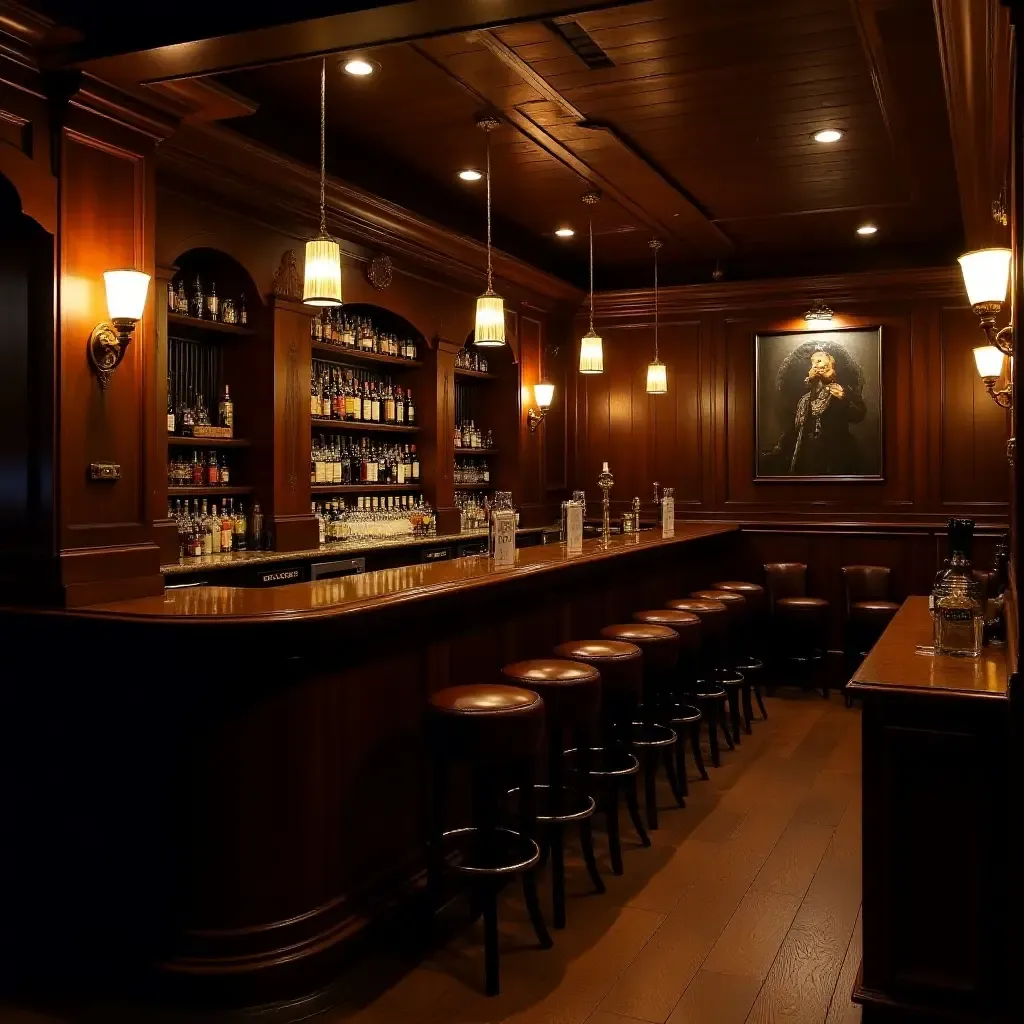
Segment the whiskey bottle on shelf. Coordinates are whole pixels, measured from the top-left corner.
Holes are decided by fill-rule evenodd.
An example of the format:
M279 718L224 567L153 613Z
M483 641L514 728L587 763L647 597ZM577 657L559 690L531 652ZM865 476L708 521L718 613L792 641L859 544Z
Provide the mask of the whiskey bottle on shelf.
M166 414L167 412L167 431L168 435L174 435L176 430L176 419L172 383L170 376L168 376L167 383Z
M247 520L245 515L243 503L240 500L238 510L232 525L233 539L232 549L238 551L243 551L247 549Z
M219 476L219 484L222 486L228 486L230 483L230 470L227 457L226 455L221 455L220 459Z
M233 430L234 403L230 396L229 390L229 386L225 383L218 410L220 426Z
M205 311L205 299L201 282L199 276L197 275L194 282L192 293L190 300L188 314L197 319L202 319Z
M219 320L219 315L220 311L219 300L216 293L216 287L215 283L211 283L211 291L206 297L206 310L209 320L215 322Z
M221 521L221 547L222 551L229 552L232 550L233 526L232 499L228 498L222 510Z
M248 318L245 294L244 293L240 296L239 303L239 323L243 326L248 326Z
M216 452L212 449L209 454L207 466L207 485L212 487L219 485L219 470Z
M950 519L947 523L950 555L946 567L938 574L932 591L934 646L936 654L960 657L978 657L981 651L984 627L984 616L981 584L973 575L970 559L973 539L974 521L969 519Z

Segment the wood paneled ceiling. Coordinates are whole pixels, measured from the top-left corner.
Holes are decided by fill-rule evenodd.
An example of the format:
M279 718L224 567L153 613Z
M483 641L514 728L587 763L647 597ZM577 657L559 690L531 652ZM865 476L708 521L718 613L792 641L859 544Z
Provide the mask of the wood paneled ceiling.
M649 238L662 237L667 280L708 280L717 260L728 278L949 261L958 250L963 234L932 0L652 0L565 18L379 47L366 53L380 71L365 80L345 75L329 57L329 162L332 172L462 231L482 236L484 183L458 182L457 170L483 165L484 138L473 122L482 111L497 110L505 124L493 136L493 178L497 245L577 281L586 263L586 210L579 197L595 187L604 195L594 214L599 284L623 286L649 278ZM223 74L219 81L259 104L256 113L230 122L232 127L315 164L319 60L306 60ZM606 57L591 68L566 39L584 30ZM832 146L816 143L813 132L838 126L846 135ZM854 230L863 222L878 225L877 235L863 239ZM559 226L572 226L578 234L567 242L553 237Z

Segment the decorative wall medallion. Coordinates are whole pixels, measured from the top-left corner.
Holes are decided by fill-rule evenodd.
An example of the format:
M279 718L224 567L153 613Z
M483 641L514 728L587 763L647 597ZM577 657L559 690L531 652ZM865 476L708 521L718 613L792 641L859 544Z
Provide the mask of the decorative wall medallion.
M282 254L279 266L275 274L273 282L273 293L275 297L298 302L302 301L302 280L297 268L296 254L292 248Z
M393 263L387 255L381 254L374 257L367 267L366 275L369 282L373 287L379 290L384 290L391 285L393 278Z

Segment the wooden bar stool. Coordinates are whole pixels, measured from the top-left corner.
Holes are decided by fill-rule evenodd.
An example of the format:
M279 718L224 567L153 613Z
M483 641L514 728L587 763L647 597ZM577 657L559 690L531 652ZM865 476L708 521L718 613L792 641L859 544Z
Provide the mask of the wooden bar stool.
M862 657L866 655L899 609L901 605L890 600L890 569L884 566L866 565L849 565L842 567L845 595L848 630L848 649L851 654Z
M570 763L603 788L600 803L606 816L610 858L613 872L618 875L623 874L618 808L618 791L623 790L629 815L642 844L649 847L651 842L640 815L636 782L640 760L630 751L630 730L636 708L642 697L643 667L641 650L634 644L601 639L588 641L572 641L556 646L554 656L589 664L600 673L602 691L600 745L589 749L581 748L567 752Z
M693 598L719 601L725 605L728 613L721 658L725 667L717 672L715 677L726 689L731 720L731 735L736 744L741 744L741 704L750 707L750 684L737 666L741 659L743 623L745 617L746 601L744 596L734 591L704 589L690 593ZM747 721L742 724L749 734L751 725Z
M688 735L695 765L702 779L706 781L708 777L701 750L700 735L702 716L700 709L687 699L692 693L691 679L695 678L694 670L699 658L701 625L698 617L690 613L665 609L651 609L634 613L634 621L640 625L654 625L670 629L678 635L680 640L680 653L675 670L655 696L655 711L659 720L671 726L677 735L676 754L676 774L681 795L688 796L688 783L685 759L686 739Z
M621 624L602 628L601 635L606 639L634 644L641 649L643 660L643 699L631 724L630 735L631 748L639 757L644 774L645 805L648 828L654 830L659 828L656 785L659 761L664 753L666 770L674 796L680 807L686 805L676 774L676 766L670 752L677 744L677 734L670 726L661 722L655 712L658 692L674 674L678 664L679 636L673 629L653 624Z
M724 708L727 698L727 690L718 676L724 658L725 638L729 613L725 605L720 601L697 598L677 598L666 603L666 609L685 612L697 616L701 624L697 675L690 683L689 696L694 700L707 724L712 764L716 767L722 766L718 734L720 729L729 749L733 749L733 742L728 729Z
M540 696L531 690L495 684L478 684L446 688L432 695L427 704L426 736L433 762L433 777L428 872L431 915L437 906L443 866L447 858L455 871L471 881L484 919L486 993L494 996L499 990L497 894L506 878L521 874L525 903L541 947L548 948L553 944L541 914L533 870L540 857L539 847L529 833L533 826L533 766L544 737L544 705ZM471 826L444 831L448 763L452 761L466 762L472 769ZM521 779L520 825L517 831L501 826L501 778L510 771Z
M814 669L823 661L824 647L818 642L827 636L829 608L829 602L824 599L807 595L807 565L803 563L767 563L765 568L770 614L783 657L807 672L809 683L814 684ZM824 698L828 698L829 688L826 674L822 673L820 680Z
M564 754L566 737L571 737L576 749L588 750L597 731L601 702L601 678L597 669L578 661L550 658L524 661L506 665L500 673L506 683L535 691L543 698L546 716L547 754L547 784L535 787L537 794L537 821L546 828L546 846L551 851L553 918L554 927L561 929L566 925L564 853L565 826L576 823L579 827L582 851L587 868L596 890L603 894L605 886L598 870L594 853L591 819L596 807L591 795L566 785Z
M768 715L764 703L760 679L764 668L765 631L767 600L765 588L758 584L746 581L719 581L711 584L710 590L729 591L741 594L746 601L745 617L743 625L743 650L747 653L741 653L736 668L750 684L750 688L744 691L744 715L748 733L753 719L753 709L751 703L751 690L757 703L762 719L767 720Z

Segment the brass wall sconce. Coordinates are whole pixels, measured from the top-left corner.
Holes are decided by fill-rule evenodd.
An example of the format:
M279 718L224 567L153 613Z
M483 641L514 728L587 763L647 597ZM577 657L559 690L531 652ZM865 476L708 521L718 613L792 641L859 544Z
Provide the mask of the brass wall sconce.
M144 312L150 279L150 275L134 270L111 270L104 273L107 304L110 321L98 324L90 334L87 347L87 356L100 384L101 389L105 390L113 373L122 362L136 326Z
M1003 352L993 345L977 346L973 351L977 370L990 396L1002 408L1009 408L1012 404L1012 380L1007 379L1007 387L998 390L995 386L1002 375L1005 357Z
M969 252L959 257L959 262L972 308L980 320L982 328L990 344L1008 357L1014 354L1012 325L997 329L995 325L996 319L1005 303L1008 287L1011 250L1003 248L990 248Z
M545 418L552 404L555 385L544 378L534 386L534 395L538 409L531 407L528 412L528 423L530 432L534 433Z
M825 304L824 300L819 298L815 300L807 311L804 316L805 321L811 322L816 321L825 321L830 322L833 318L833 312L831 308Z

